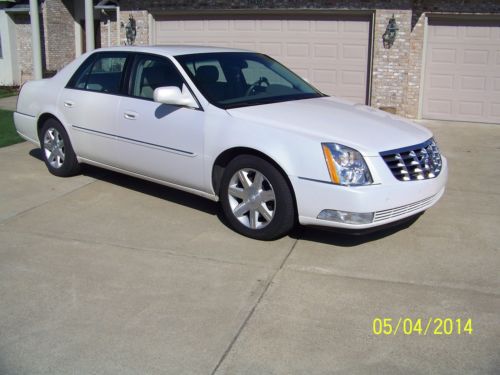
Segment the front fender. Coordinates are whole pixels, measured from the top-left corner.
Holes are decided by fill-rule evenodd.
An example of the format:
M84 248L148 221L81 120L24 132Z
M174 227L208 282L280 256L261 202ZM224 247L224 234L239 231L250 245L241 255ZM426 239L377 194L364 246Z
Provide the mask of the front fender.
M310 136L293 132L252 121L234 118L226 113L207 114L205 138L205 181L210 188L210 192L215 193L212 184L212 173L216 159L224 152L231 149L241 147L255 150L265 155L277 163L288 176L303 177L319 180L330 181L321 146L321 140Z

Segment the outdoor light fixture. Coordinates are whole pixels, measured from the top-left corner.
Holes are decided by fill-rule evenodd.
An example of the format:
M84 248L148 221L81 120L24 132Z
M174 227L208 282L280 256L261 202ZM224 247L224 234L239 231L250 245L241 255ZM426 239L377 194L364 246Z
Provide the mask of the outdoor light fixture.
M126 35L127 45L133 45L135 41L137 33L136 22L132 14L130 14L128 23L125 26L125 31Z
M382 36L384 49L388 49L391 48L395 40L397 32L399 29L397 26L395 18L393 13L393 15L389 20L386 30Z

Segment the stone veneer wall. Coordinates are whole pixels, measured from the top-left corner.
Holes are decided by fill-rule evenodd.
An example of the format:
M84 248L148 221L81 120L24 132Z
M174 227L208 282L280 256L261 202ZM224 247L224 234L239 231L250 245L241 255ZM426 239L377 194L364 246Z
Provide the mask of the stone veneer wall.
M42 7L43 17L44 21L43 28L45 36L44 40L46 63L46 70L51 71L56 71L60 69L75 58L75 37L73 11L73 2L69 0L45 0Z
M129 21L129 17L131 16L135 19L136 23L136 31L137 29L136 38L134 44L135 46L148 45L149 43L149 31L148 16L149 12L145 10L134 10L131 9L127 10L120 10L120 19L124 26L119 29L121 30L120 37L120 44L125 46L126 42L126 32L125 27Z
M20 77L21 83L32 78L32 63L33 59L32 55L31 26L29 14L17 14L12 16L15 25L17 49L17 59L20 71Z
M107 15L101 15L100 20L96 19L95 22L100 22L100 27L101 47L108 47L120 45L119 40L117 29L117 20L115 11L108 11ZM109 29L110 39L108 42L108 27Z
M411 22L411 10L386 9L382 10L377 10L375 14L373 58L372 63L373 67L372 78L372 95L371 105L378 108L383 107L395 108L398 114L404 114L406 89L410 56ZM385 32L389 19L394 15L398 29L396 40L391 48L384 48L382 40L382 36Z

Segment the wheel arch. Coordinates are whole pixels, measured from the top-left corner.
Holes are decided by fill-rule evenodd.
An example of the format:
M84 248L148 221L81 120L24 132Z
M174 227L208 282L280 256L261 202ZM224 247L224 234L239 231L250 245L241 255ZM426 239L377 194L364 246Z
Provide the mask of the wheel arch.
M49 119L53 119L57 121L62 124L62 122L53 114L49 112L44 112L38 117L37 122L37 133L39 140L40 138L40 133L43 126L45 122ZM66 133L68 133L67 130Z
M258 150L247 147L234 147L224 151L217 156L212 167L212 186L216 195L219 195L220 186L225 169L230 162L236 157L242 155L250 155L255 156L267 161L277 169L281 173L289 187L290 191L291 191L296 215L298 214L297 207L297 202L293 186L285 170L272 158L266 154Z

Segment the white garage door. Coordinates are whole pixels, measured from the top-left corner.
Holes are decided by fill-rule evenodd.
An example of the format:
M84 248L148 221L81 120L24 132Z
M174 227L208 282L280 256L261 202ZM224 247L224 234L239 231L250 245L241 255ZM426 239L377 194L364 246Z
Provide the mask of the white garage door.
M447 20L434 21L430 20L428 32L428 42L425 72L423 107L423 117L430 119L485 122L490 123L500 123L500 22L455 21Z
M226 18L216 17L190 18L176 19L162 18L156 19L155 38L157 44L189 44L231 47L249 49L267 54L284 64L309 81L324 93L336 95L360 103L365 103L367 95L367 74L369 51L370 22L368 18L353 17L347 18L310 18L292 19L288 18L236 17Z

